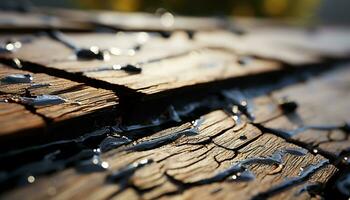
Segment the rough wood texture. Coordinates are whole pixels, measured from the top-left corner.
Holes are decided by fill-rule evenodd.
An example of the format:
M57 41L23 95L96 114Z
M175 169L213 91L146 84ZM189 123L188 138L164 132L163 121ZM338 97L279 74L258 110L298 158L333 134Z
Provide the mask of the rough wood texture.
M76 58L74 50L69 48L64 44L45 35L33 38L33 40L25 44L15 52L7 56L14 57L53 68L64 70L70 72L82 72L92 70L97 70L114 64L118 65L129 64L134 64L147 62L185 53L195 48L194 43L188 40L186 36L182 34L177 34L170 39L163 38L156 34L150 34L140 32L142 33L121 33L117 34L103 33L98 34L94 33L76 34L63 34L74 44L80 48L89 48L92 46L97 46L102 50L106 50L113 53L109 60L108 57L105 61L97 60L80 60ZM21 40L21 37L2 36L4 42L10 38ZM140 50L135 50L136 46L140 46Z
M127 14L103 12L78 12L66 10L35 9L55 16L47 18L40 14L1 13L5 18L0 24L0 31L27 31L53 29L83 30L88 27L101 27L125 31L116 33L64 33L62 38L62 34L53 30L42 34L0 35L0 61L13 68L0 65L0 199L225 199L310 199L323 197L322 190L328 190L339 169L342 173L350 149L349 132L349 100L350 70L344 67L326 73L322 76L300 83L306 72L315 75L316 67L324 69L329 66L321 65L333 60L349 58L349 29L322 27L311 31L303 28L284 24L264 22L250 24L244 21L236 27L215 19L199 19L174 16L168 13L158 16L143 14ZM271 77L277 74L291 74L293 80ZM287 95L291 100L281 100Z
M174 135L195 125L188 123L159 132L147 138L142 139L131 145L121 147L106 154L102 155L102 160L109 163L109 169L103 172L95 173L79 173L73 169L67 170L43 177L37 177L34 183L23 188L4 194L2 198L20 199L30 194L32 199L44 199L50 197L65 199L85 198L92 199L120 198L151 199L157 198L166 199L232 199L232 197L243 199L249 199L279 186L288 180L284 178L300 177L300 167L306 170L309 165L316 165L328 161L320 155L314 155L301 148L286 142L282 139L267 133L263 134L260 130L249 124L236 124L234 120L223 111L215 111L202 117L198 127L198 134L192 135L184 134L175 140L151 145L152 141L163 139L170 135ZM267 196L271 195L277 199L284 198L293 199L302 197L306 199L309 196L305 193L295 196L302 187L310 183L325 183L336 170L333 166L324 163L324 166L310 174L301 181L301 185L292 185L272 195L268 191ZM121 171L131 164L135 164L146 159L153 161L128 173L121 179L108 182L107 176L113 171ZM246 162L241 172L227 171L239 162ZM274 158L273 154L279 154L282 158L280 163L268 160ZM245 176L243 173L252 172L247 180L240 178ZM248 158L260 159L261 161L247 162ZM300 153L285 153L289 149ZM279 160L278 155L275 159Z
M14 134L15 131L20 132L29 127L37 128L39 125L41 129L47 128L43 121L44 118L53 129L59 130L58 126L64 126L67 120L71 120L80 117L89 116L96 119L102 116L109 116L118 114L116 108L119 104L119 98L111 91L91 87L84 84L50 76L45 74L37 73L31 73L26 71L14 69L0 65L0 90L2 102L7 101L11 103L2 103L4 109L9 109L10 114L6 114L6 110L4 110L4 115L1 117L3 128L1 128L2 133L7 135L12 133L14 138L20 139L20 135ZM61 102L53 103L48 102L43 105L39 103L32 103L27 99L34 100L42 95L51 95ZM8 77L14 75L27 75L31 77L32 81L25 83L10 82L12 81L7 79ZM40 131L33 129L32 134ZM23 105L28 106L25 110ZM80 124L79 121L74 124ZM85 126L93 126L93 124ZM28 119L27 123L24 122ZM18 117L22 115L24 117Z
M41 95L55 95L67 100L56 105L40 106L42 105L33 105L37 113L54 121L59 121L76 116L83 115L88 113L95 112L105 109L113 109L114 106L118 105L118 97L111 91L101 89L93 88L84 84L75 82L60 78L49 76L45 74L35 74L2 66L0 66L0 78L2 80L0 87L0 92L7 94L12 94L16 96L33 96L33 97ZM13 75L14 74L21 74L25 75L28 74L32 76L33 80L29 83L8 83L4 82L4 78L9 75Z
M350 70L347 68L336 70L309 82L288 87L272 93L272 98L279 99L286 97L294 101L299 105L296 112L285 116L283 115L273 120L267 122L263 125L269 128L285 131L291 138L310 145L311 146L333 154L334 156L338 156L341 152L350 148L350 143L348 137L350 115L348 111L350 110L349 100ZM299 128L310 126L304 130ZM309 127L314 125L315 128Z
M110 84L117 89L121 86L131 89L132 91L150 95L176 89L242 77L247 77L259 74L267 73L282 70L280 63L262 59L239 56L233 52L225 49L207 47L190 40L182 33L175 34L171 38L166 39L144 33L136 34L125 34L120 35L110 34L66 34L78 47L87 48L91 46L97 46L101 49L113 49L117 48L123 51L135 51L132 55L121 55L117 56L111 55L110 59L106 61L80 61L75 59L73 50L58 42L46 37L38 37L8 56L17 58L47 67L65 71L71 73L80 73L84 76ZM123 66L131 64L141 68L142 72L137 74L113 69L113 65ZM141 49L136 51L133 48L137 45L141 45ZM141 44L140 40L150 37L150 39Z

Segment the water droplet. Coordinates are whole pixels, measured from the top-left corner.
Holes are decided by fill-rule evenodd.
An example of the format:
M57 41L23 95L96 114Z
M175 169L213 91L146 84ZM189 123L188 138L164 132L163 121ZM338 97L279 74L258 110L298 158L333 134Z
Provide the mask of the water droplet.
M130 56L134 56L136 53L135 49L129 49L125 52L127 52L126 55Z
M109 168L109 163L104 161L101 163L101 166L106 169Z
M294 112L298 108L298 104L294 101L289 100L289 99L285 97L281 100L280 101L279 105L281 109L282 109L284 113L290 113Z
M169 12L165 12L165 13L161 15L160 20L161 20L161 24L165 27L169 27L173 26L174 22L175 22L174 15Z
M242 100L240 104L245 107L246 105L247 107L247 101L246 100Z
M21 62L18 58L15 58L5 61L5 65L6 64L14 68L22 69L21 68L23 67Z
M33 79L32 75L28 74L11 74L6 76L2 79L0 80L3 82L14 84L15 83L30 83Z
M317 154L318 152L318 150L316 149L311 150L313 151L313 153Z
M137 41L139 44L143 44L145 43L150 39L150 35L146 32L142 32L138 33L137 37Z
M28 176L27 179L28 183L34 183L35 181L35 177L33 176Z
M9 40L11 41L7 41L2 48L3 51L9 52L11 53L19 49L20 47L21 49L22 43L18 41L13 41Z
M7 44L5 46L6 50L11 51L13 51L15 47L12 43Z
M232 112L235 114L238 114L239 112L239 107L236 105L235 104L232 108Z
M283 164L278 164L275 169L274 169L267 174L269 175L273 175L281 172L284 166Z
M80 172L95 172L104 171L109 168L109 163L105 161L102 161L99 155L94 155L91 159L82 161L77 167L77 170Z
M93 152L97 153L101 153L101 152L100 148L96 148L98 149L93 149Z
M117 135L112 137L110 136L106 137L100 144L101 151L104 152L108 151L112 149L117 148L123 145L130 143L131 141L130 139L124 136L121 136Z
M242 134L239 138L239 139L244 140L248 139L247 138L247 136L243 135Z
M120 69L125 71L129 73L140 73L142 72L142 68L139 67L134 65L128 64L127 65L121 66Z
M83 105L83 103L78 101L74 101L69 103L72 105L76 105L79 106Z
M253 60L254 59L250 56L242 56L238 58L238 63L241 65L246 65L250 64Z
M49 83L34 83L36 84L31 84L31 86L27 88L30 89L34 89L38 88L51 86L51 84Z
M99 47L92 46L94 47L90 47L90 49L86 49L82 48L83 49L78 49L76 50L76 54L77 58L81 59L92 60L92 59L105 60L106 54L106 52L101 51L97 48Z
M21 102L29 105L38 106L54 105L61 104L66 102L66 100L58 96L54 95L39 95L35 97L20 97L20 100Z

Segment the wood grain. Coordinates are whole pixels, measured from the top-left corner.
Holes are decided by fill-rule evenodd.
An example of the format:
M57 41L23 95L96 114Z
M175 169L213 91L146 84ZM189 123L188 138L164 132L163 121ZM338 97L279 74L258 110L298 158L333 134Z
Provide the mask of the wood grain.
M73 51L62 44L47 37L38 37L12 54L6 56L16 58L33 63L39 64L48 70L53 69L63 71L70 73L79 73L83 76L109 84L117 90L121 87L125 87L135 92L150 95L202 84L203 85L215 82L244 77L250 77L256 75L278 71L282 70L280 63L256 58L251 58L245 63L241 64L241 57L233 52L218 48L204 47L197 43L188 39L182 32L174 35L169 39L163 39L159 37L150 35L150 39L142 45L140 50L135 52L134 56L112 56L108 61L100 61L96 60L88 61L75 60ZM136 34L125 34L120 35L108 34L66 34L70 39L80 47L88 47L94 45L102 49L119 48L125 50L129 50L138 44L137 40L144 33ZM141 68L142 72L138 74L131 74L122 70L112 70L113 65L122 65L132 64Z
M302 127L313 126L317 126L324 127L331 126L340 127L333 130L321 130L309 129L303 130L291 135L291 138L327 152L337 156L343 151L346 151L350 148L347 130L340 130L342 126L344 126L349 122L350 116L348 111L349 107L348 98L349 100L350 70L347 68L343 68L326 74L320 77L314 79L308 82L295 85L281 89L272 93L272 97L278 101L284 97L287 97L295 102L299 105L296 112L281 116L265 123L263 125L269 128L290 132Z
M45 74L37 73L31 73L26 71L14 69L1 65L0 68L0 76L1 82L0 87L1 99L11 103L1 103L4 108L4 113L10 112L10 115L6 114L2 115L1 119L4 126L2 129L2 134L13 134L14 139L17 135L15 132L20 132L24 129L33 128L32 135L40 131L33 129L38 127L42 128L41 132L49 132L45 137L52 138L54 131L59 138L71 133L60 134L56 132L62 131L62 127L65 127L85 123L84 121L67 122L84 117L88 117L95 120L102 116L118 115L117 108L119 104L119 98L111 91L91 87L84 84L50 76ZM34 98L41 95L54 95L66 101L58 104L38 105L29 105L20 99L26 97ZM9 83L4 80L9 75L31 75L33 79L30 83ZM86 124L86 128L95 124ZM77 128L70 127L72 131ZM48 124L44 123L44 119ZM18 135L18 139L22 135ZM34 138L30 142L34 142ZM24 106L28 107L25 110ZM84 129L82 126L80 129ZM114 121L114 119L109 120Z
M312 164L314 165L325 159L321 156L308 153L303 156L298 156L286 154L283 159L283 166L280 172L270 173L275 170L276 165L257 163L247 165L247 169L251 170L256 178L250 181L236 181L231 178L233 174L229 174L222 179L215 181L206 181L231 167L236 163L248 158L266 158L282 149L303 149L287 142L280 138L267 133L263 133L251 124L239 125L225 112L218 110L202 116L203 123L198 127L199 133L193 136L185 135L172 142L163 144L148 150L140 151L128 151L134 147L148 141L174 134L191 127L191 123L186 123L178 127L173 127L137 141L133 144L113 150L101 156L103 160L109 163L110 167L107 171L96 173L79 173L73 169L69 169L50 175L37 177L34 183L22 188L3 194L2 198L20 199L28 194L32 194L30 198L37 199L53 198L66 199L83 198L92 199L121 198L144 199L198 199L202 198L209 199L228 199L234 197L249 199L283 183L286 177L297 177L300 169ZM276 193L275 199L284 198L293 199L298 190L308 183L318 182L325 183L336 170L333 166L327 165L313 173L301 184ZM109 182L105 179L112 171L121 170L130 164L145 159L152 159L154 162L136 170L129 178L124 179L127 184ZM308 197L307 193L302 193L303 199ZM243 134L246 138L242 139Z

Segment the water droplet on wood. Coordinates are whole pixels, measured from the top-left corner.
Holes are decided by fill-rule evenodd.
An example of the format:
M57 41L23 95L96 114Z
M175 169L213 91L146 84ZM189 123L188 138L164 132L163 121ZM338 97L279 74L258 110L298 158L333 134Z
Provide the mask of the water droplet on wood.
M66 102L66 100L58 96L54 95L39 95L35 97L20 97L20 100L22 103L34 106L41 106L54 105L61 104Z
M10 84L23 83L28 83L32 82L33 78L32 75L28 74L10 74L12 75L8 75L1 79L1 82L10 83Z

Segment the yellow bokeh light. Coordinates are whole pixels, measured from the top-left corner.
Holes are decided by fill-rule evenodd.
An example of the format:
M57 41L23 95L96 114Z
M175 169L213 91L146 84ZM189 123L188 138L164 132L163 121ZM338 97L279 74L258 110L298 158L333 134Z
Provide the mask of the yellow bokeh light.
M111 9L115 10L124 11L136 11L140 9L140 0L110 0L110 3Z
M283 15L286 11L288 8L289 1L287 0L264 0L263 6L263 10L265 13L266 14L270 16L274 16Z

